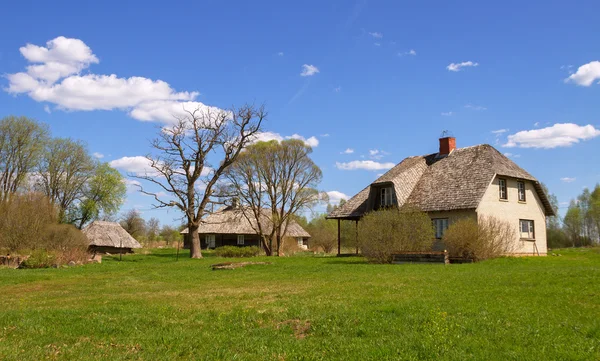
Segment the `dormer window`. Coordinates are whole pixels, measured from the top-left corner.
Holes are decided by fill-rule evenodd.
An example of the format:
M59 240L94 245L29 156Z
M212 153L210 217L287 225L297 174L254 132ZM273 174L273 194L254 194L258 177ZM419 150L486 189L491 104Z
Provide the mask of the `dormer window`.
M385 207L393 205L393 191L392 187L385 187L380 189L380 205L381 207Z

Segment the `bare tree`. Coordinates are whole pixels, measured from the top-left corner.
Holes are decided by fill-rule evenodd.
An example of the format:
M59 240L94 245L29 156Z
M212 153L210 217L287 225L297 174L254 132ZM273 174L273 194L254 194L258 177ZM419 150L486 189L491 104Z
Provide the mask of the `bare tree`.
M141 240L143 236L147 233L147 224L145 220L141 216L140 212L135 209L131 209L123 214L121 218L120 225L133 237L137 240Z
M257 222L250 222L261 237L265 251L269 256L274 252L273 241L275 241L277 254L281 254L281 242L292 216L326 198L325 194L320 194L316 188L322 178L322 172L309 156L313 149L300 140L291 139L282 141L259 142L248 147L240 156L228 173L228 177L232 191L243 203L244 214L249 220L253 218Z
M94 175L95 163L93 159L89 154L84 144L79 141L74 141L70 139L60 138L54 138L49 141L42 155L41 160L37 168L36 177L36 188L46 195L52 203L59 207L59 220L66 221L65 217L68 209L77 200L81 200L84 194L86 184L90 178Z
M157 139L152 142L152 146L157 152L156 156L147 155L152 172L133 176L157 185L162 191L167 192L167 197L161 196L159 192L152 192L140 187L142 193L153 196L156 202L154 206L158 208L167 207L176 207L183 212L191 239L190 246L190 257L195 258L202 258L198 229L206 212L207 206L211 201L220 178L236 159L242 150L255 138L255 134L260 131L262 123L267 114L263 106L257 108L252 105L245 105L239 109L219 110L209 108L186 111L186 116L178 117L173 126L162 128Z
M22 186L27 178L33 171L38 162L45 143L48 137L48 130L46 126L26 117L19 117L9 116L0 120L0 200L5 201Z

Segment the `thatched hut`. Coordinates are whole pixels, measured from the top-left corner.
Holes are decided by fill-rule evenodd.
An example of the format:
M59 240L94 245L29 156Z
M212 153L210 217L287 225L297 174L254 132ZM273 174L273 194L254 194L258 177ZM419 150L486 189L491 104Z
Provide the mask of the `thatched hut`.
M101 254L106 253L116 254L123 253L133 253L132 249L141 248L140 243L131 236L118 222L94 221L82 230L89 242L89 251L95 254L97 253Z
M201 248L214 248L222 246L256 246L261 247L260 238L257 231L258 229L256 220L252 212L249 208L235 205L224 207L206 217L200 225L198 232L200 236ZM292 220L289 223L286 231L283 237L293 238L301 248L306 248L310 234L303 229L298 223ZM269 210L264 209L261 219L261 224L264 233L268 233L273 226L269 218ZM180 232L183 234L189 233L187 228Z

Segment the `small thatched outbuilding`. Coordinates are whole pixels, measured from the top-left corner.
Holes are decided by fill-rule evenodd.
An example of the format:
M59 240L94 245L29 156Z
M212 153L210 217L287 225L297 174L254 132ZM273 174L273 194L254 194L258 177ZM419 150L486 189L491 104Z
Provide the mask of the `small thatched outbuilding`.
M94 221L82 230L89 242L89 250L93 253L109 253L113 254L126 253L132 253L132 250L138 248L142 248L139 242L132 237L119 223L103 221Z
M242 206L234 205L221 208L204 219L199 228L198 232L200 236L201 248L214 248L222 246L256 246L261 247L260 238L257 231L257 222L249 208L242 208ZM282 236L294 239L300 248L306 248L308 240L311 236L296 222L291 220L288 225L286 233ZM269 210L263 209L261 220L261 224L265 232L269 232L273 226L269 218ZM187 228L180 232L185 234L189 233Z

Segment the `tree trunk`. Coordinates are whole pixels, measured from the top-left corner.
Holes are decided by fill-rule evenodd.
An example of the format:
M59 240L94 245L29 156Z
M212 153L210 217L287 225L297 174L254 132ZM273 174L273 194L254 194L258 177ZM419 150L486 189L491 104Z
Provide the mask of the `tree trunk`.
M267 243L266 237L262 236L261 237L262 245L265 252L267 256L271 256L272 254L272 253L271 249Z
M277 256L282 256L281 247L281 237L278 231L276 236L277 248Z
M189 225L189 234L191 234L190 251L190 257L193 258L202 258L200 239L198 232L199 226L197 225L193 224Z

